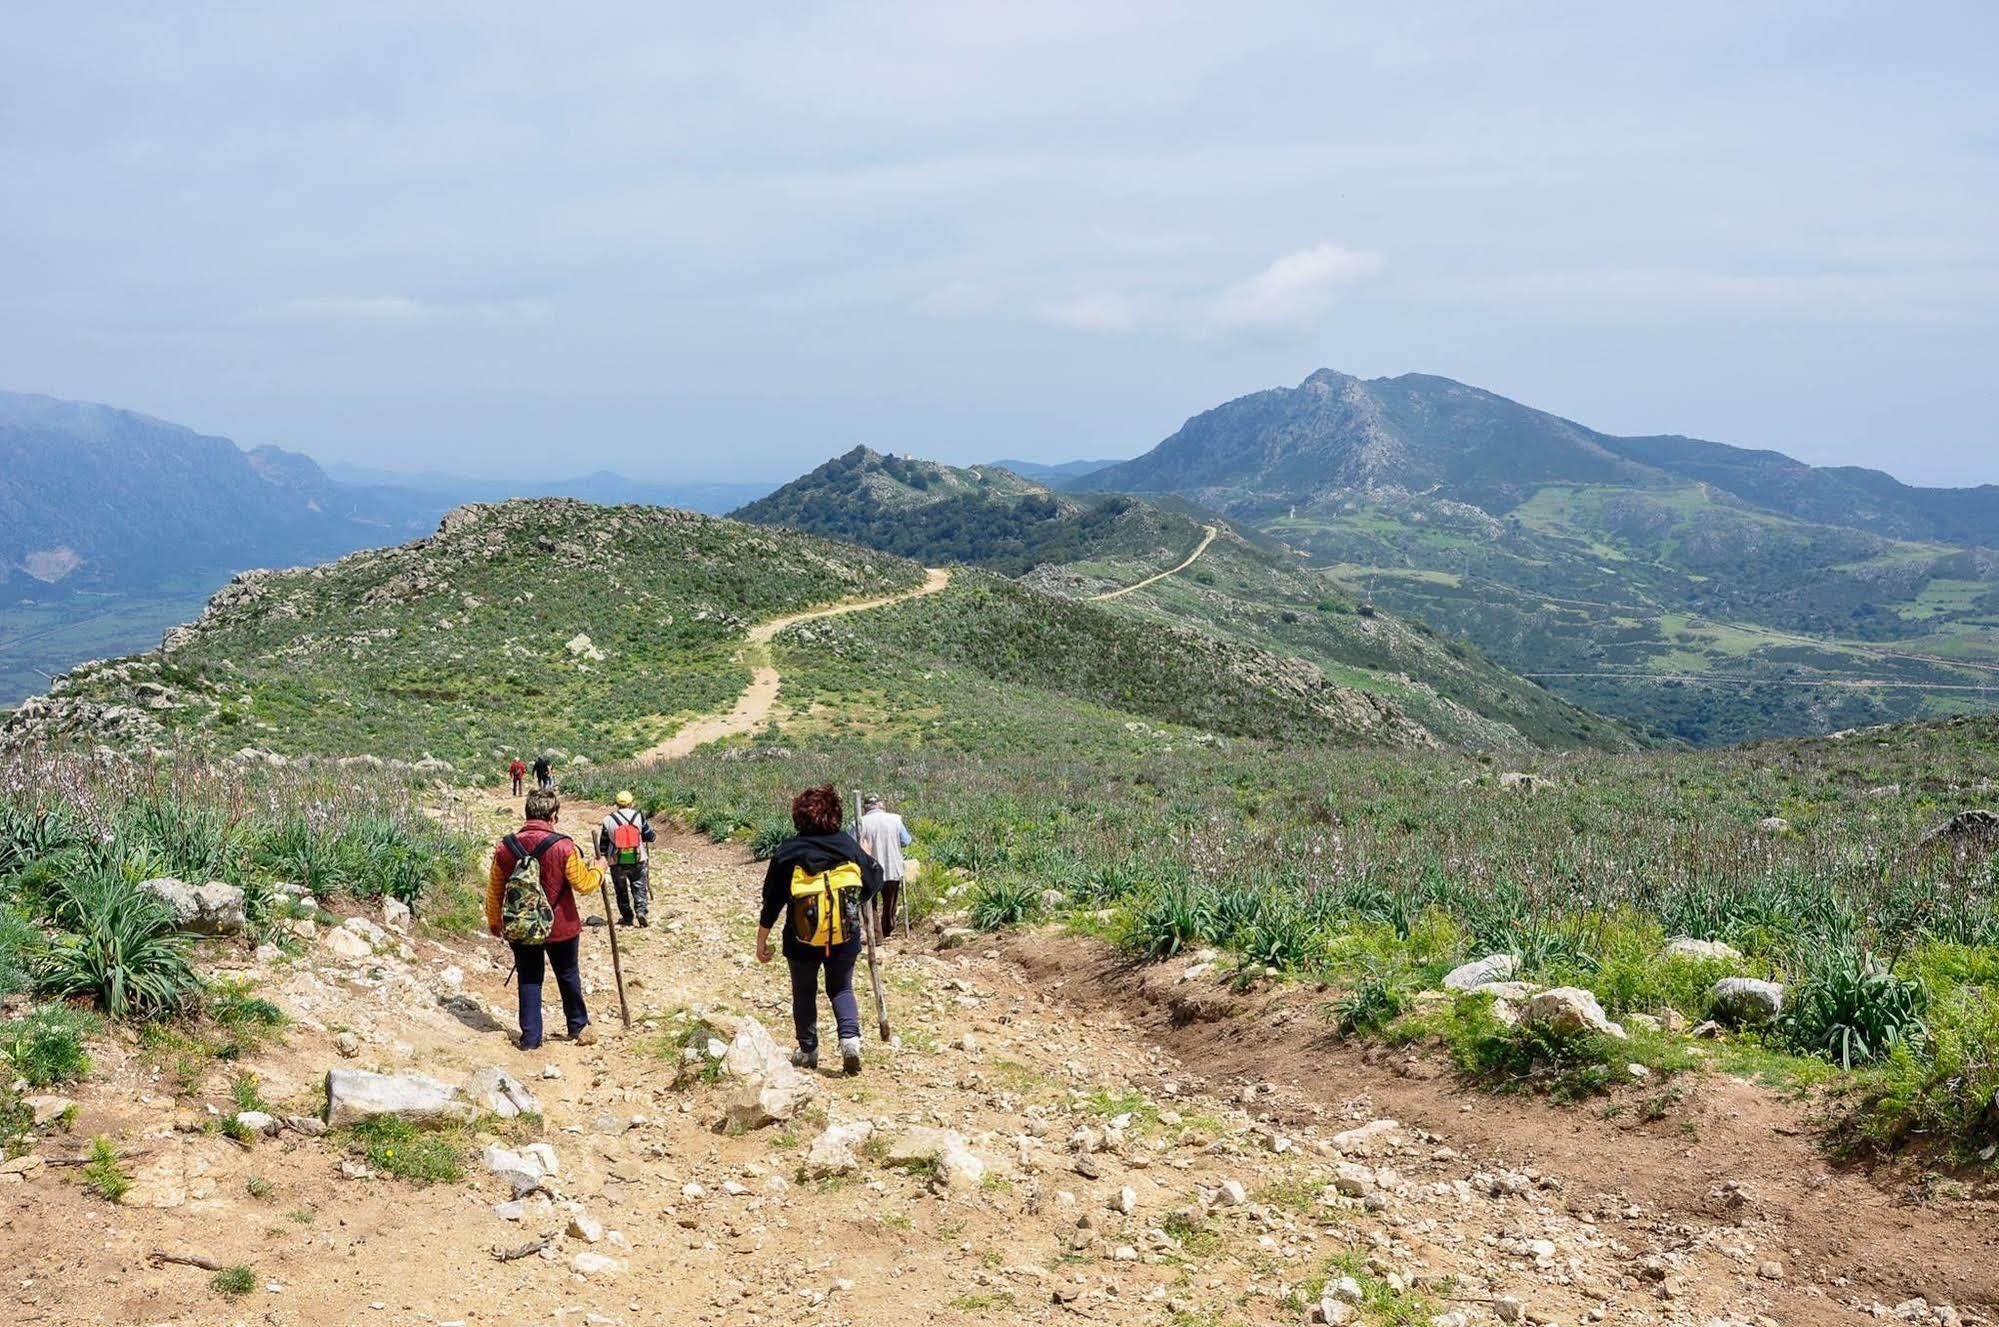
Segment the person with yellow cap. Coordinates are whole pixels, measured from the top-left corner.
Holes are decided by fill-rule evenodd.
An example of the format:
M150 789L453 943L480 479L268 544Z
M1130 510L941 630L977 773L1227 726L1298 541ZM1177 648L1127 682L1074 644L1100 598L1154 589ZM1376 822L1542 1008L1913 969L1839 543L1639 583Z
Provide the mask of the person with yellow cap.
M621 924L649 927L649 845L656 839L655 831L643 813L636 808L634 795L628 790L616 794L616 808L602 821L598 836L599 852L609 865Z

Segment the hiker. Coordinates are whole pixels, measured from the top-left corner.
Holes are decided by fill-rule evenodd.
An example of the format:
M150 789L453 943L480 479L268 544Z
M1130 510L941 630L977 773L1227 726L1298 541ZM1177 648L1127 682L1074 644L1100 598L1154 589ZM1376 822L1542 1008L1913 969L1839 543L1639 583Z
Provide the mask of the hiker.
M603 881L571 839L556 831L561 805L553 792L540 787L527 795L524 824L497 844L490 867L485 911L490 933L509 940L518 974L519 1045L522 1050L536 1050L543 1043L542 992L545 966L553 968L569 1036L578 1046L594 1045L597 1036L589 1024L578 964L580 920L575 896L599 891ZM537 905L531 887L537 882L546 907Z
M537 755L533 765L533 771L538 788L542 790L552 790L554 786L551 761L546 753Z
M509 767L509 774L511 781L512 795L517 796L522 795L524 779L527 772L527 766L517 755L512 761Z
M881 891L880 867L843 828L843 798L829 785L804 790L790 807L796 835L782 844L771 859L764 882L757 943L757 962L771 962L770 931L782 913L786 916L782 947L790 972L794 1026L798 1046L791 1061L805 1070L818 1067L818 1014L816 989L822 970L825 991L834 1011L843 1071L850 1075L860 1073L862 1041L859 1007L853 988L854 968L862 951L864 907Z
M883 939L893 936L905 870L905 865L901 850L912 843L912 837L901 816L886 809L883 796L870 794L865 799L857 837L862 849L879 864L883 878L882 899L875 911L877 937Z
M602 821L598 835L599 854L609 865L621 925L649 927L649 846L656 838L655 831L642 812L636 809L634 795L628 790L616 794L616 809Z

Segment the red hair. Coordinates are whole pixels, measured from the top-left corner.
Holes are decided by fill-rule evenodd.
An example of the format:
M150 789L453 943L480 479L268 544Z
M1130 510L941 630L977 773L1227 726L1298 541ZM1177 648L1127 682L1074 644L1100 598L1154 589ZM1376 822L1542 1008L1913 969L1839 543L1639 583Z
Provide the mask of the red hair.
M842 827L844 816L843 802L839 794L831 784L806 789L792 801L791 814L795 828L802 834L829 834L838 832Z

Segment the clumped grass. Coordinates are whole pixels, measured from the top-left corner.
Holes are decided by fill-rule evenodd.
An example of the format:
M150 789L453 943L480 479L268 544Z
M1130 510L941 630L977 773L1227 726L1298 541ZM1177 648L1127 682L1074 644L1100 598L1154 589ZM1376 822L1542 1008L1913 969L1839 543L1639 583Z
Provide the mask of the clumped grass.
M1027 879L1015 877L1002 877L982 881L972 892L969 903L970 924L982 930L996 930L1022 924L1033 919L1040 911L1040 887Z
M195 988L196 980L185 942L178 934L173 914L159 899L143 892L120 875L99 871L64 881L54 915L63 930L51 944L40 968L40 986L59 996L88 996L112 1017L152 1016L178 1009Z
M87 1162L80 1171L83 1184L108 1201L116 1203L130 1190L131 1177L125 1172L115 1146L110 1138L100 1135L91 1140Z
M385 1174L421 1186L442 1182L455 1182L463 1178L466 1144L457 1131L446 1129L427 1131L394 1117L381 1116L355 1124L348 1132L354 1147L373 1167Z
M253 1269L245 1265L234 1265L216 1272L211 1279L210 1285L217 1293L229 1298L240 1298L254 1292L258 1280Z
M39 1007L21 1018L0 1022L0 1058L4 1058L11 1076L25 1079L31 1088L42 1088L79 1081L90 1073L91 1064L84 1040L101 1029L100 1021L91 1015L57 1003Z
M270 1180L260 1175L250 1175L245 1182L246 1192L254 1199L261 1201L269 1199L275 1191L275 1187Z

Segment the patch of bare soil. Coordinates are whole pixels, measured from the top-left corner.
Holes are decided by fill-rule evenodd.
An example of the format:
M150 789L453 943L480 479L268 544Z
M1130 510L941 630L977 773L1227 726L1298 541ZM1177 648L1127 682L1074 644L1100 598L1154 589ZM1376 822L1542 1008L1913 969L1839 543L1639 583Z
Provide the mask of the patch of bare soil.
M1179 1058L1202 1067L1209 1084L1262 1083L1278 1089L1261 1114L1282 1123L1328 1107L1384 1114L1441 1136L1461 1151L1558 1179L1568 1211L1606 1215L1633 1208L1644 1243L1701 1252L1683 1282L1739 1282L1781 1323L1853 1322L1856 1308L1908 1306L1909 1320L1935 1321L1935 1306L1990 1315L1999 1309L1999 1205L1991 1191L1955 1194L1906 1166L1860 1167L1829 1155L1810 1103L1722 1074L1683 1075L1668 1087L1630 1088L1611 1099L1566 1108L1529 1095L1498 1095L1460 1083L1440 1057L1337 1039L1318 1009L1325 996L1293 987L1236 995L1211 978L1183 980L1188 961L1139 967L1095 942L1042 934L1007 945L1005 953L1035 978L1088 1009L1114 1009ZM1757 1276L1767 1260L1780 1264L1781 1278Z

